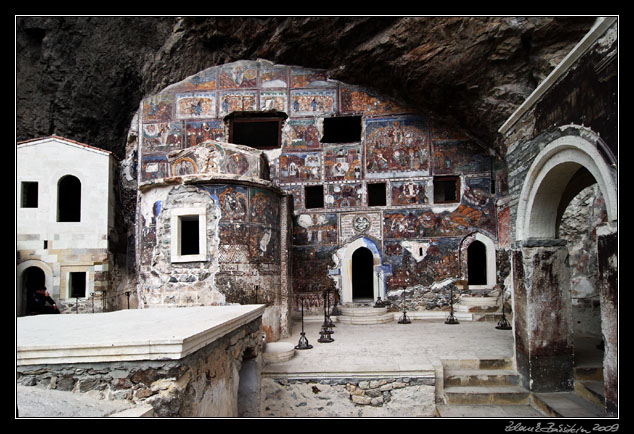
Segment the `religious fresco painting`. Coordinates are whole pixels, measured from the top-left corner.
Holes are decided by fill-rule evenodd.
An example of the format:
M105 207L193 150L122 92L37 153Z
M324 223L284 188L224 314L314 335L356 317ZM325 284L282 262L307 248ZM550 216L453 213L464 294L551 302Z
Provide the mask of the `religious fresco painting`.
M365 160L367 175L373 177L397 174L401 176L408 175L429 175L429 156L427 122L424 118L413 116L373 119L366 121L365 130Z

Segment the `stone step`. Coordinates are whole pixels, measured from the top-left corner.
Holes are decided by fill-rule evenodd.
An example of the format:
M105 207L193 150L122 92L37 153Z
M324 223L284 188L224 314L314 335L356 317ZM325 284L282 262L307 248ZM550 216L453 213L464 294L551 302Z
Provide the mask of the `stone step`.
M582 381L586 380L597 381L603 381L603 368L600 366L596 367L574 367L574 376L575 380L579 380Z
M513 370L514 368L513 360L509 358L505 358L501 359L461 359L441 360L445 371L456 370Z
M362 325L379 324L388 323L394 321L394 315L391 313L385 313L377 315L341 315L336 317L336 322L339 323L357 325Z
M270 342L265 344L263 354L264 361L267 363L278 363L287 361L293 358L295 354L295 349L293 343L279 342Z
M383 315L388 312L386 307L377 308L371 307L355 307L341 306L337 308L342 314L338 316L355 317L373 317Z
M607 417L605 410L601 407L594 404L580 397L574 392L557 392L553 393L535 393L533 396L533 405L548 416L553 417L582 418Z
M515 386L453 386L444 388L445 399L447 404L480 405L522 405L529 404L530 392L521 386L513 385Z
M446 370L444 373L444 383L445 387L458 386L512 386L520 384L520 376L515 370L492 369L488 370L478 369L467 369L457 370Z
M528 404L524 405L466 405L436 404L437 417L458 418L502 418L506 419L511 418L543 418L544 414L539 411Z
M575 381L574 386L575 391L577 395L586 400L598 406L603 407L605 403L604 381L585 380L580 381Z

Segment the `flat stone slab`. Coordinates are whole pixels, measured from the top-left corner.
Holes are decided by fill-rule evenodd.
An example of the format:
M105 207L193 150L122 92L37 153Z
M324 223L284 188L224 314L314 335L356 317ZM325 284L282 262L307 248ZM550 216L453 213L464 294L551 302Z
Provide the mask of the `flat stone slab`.
M17 366L43 364L81 363L142 360L178 360L259 317L264 313L264 305L231 305L222 306L134 309L103 313L85 314L42 315L17 318L16 326Z

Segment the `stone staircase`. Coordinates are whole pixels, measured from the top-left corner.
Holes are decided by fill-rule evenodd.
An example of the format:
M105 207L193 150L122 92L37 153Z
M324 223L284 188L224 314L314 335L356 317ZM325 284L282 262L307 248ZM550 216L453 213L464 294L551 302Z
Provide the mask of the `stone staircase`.
M340 313L341 314L336 316L336 321L341 323L358 325L381 324L394 321L394 313L388 312L387 307L375 308L369 303L356 303L354 304L348 304L337 307Z
M460 298L459 302L455 304L454 309L456 313L470 313L473 321L499 321L501 318L501 308L498 304L498 297L492 296L464 296Z
M437 412L439 417L545 417L542 413L531 406L531 395L529 391L520 385L520 376L513 368L511 359L493 359L491 360L471 360L443 361L443 380L439 390Z

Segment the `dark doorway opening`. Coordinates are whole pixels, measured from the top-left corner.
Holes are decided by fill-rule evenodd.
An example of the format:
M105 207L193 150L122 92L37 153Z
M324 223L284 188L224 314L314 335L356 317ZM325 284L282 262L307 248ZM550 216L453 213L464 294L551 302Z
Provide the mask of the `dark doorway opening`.
M358 299L362 298L365 299L373 299L374 294L373 281L373 256L371 251L367 248L361 247L354 252L352 256L352 297Z
M487 279L486 246L481 242L476 240L470 244L467 250L468 280L469 285L486 285Z
M45 288L45 273L41 268L33 266L24 270L22 279L21 307L18 316L22 316L28 314L32 309L28 306L28 302L31 298L37 289Z

